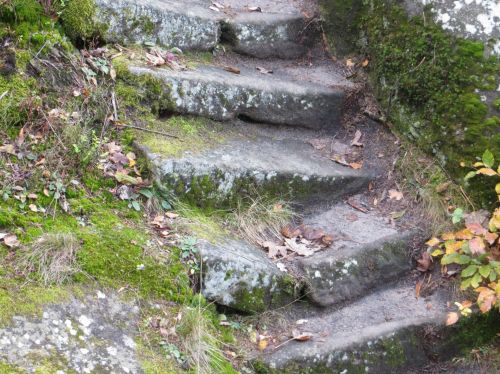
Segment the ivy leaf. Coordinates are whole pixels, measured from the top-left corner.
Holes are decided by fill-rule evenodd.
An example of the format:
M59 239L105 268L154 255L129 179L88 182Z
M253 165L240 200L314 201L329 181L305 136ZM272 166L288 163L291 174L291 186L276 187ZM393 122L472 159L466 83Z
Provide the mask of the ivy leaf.
M453 224L457 224L458 223L463 219L463 215L464 213L463 209L460 208L456 208L458 209L455 209L452 215L452 220Z
M482 280L481 274L477 273L472 277L471 281L471 285L473 288L477 288Z
M462 277L465 278L469 277L473 275L477 272L478 268L478 266L474 265L470 265L462 271L461 274Z
M483 163L489 168L493 167L494 161L494 156L492 152L488 150L486 150L483 154L482 159Z
M467 173L464 179L466 181L472 178L477 175L477 171L469 171L471 172Z
M480 275L484 278L487 278L489 275L491 271L491 266L489 265L484 265L480 267L479 270Z

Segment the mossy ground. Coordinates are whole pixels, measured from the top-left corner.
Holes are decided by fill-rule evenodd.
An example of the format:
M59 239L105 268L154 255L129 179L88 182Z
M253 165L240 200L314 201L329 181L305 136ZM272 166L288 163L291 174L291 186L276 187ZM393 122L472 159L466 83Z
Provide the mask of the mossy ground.
M331 42L334 46L338 41L333 33L337 28L346 29L355 37L359 50L370 58L369 70L383 108L387 113L397 132L414 142L428 153L436 157L454 179L461 181L466 173L460 166L461 161L471 163L488 148L493 154L500 154L499 113L494 101L490 103L482 100L481 95L495 91L499 83L500 62L496 56L486 57L483 43L455 37L433 22L431 14L408 17L403 8L395 0L372 0L361 6L361 2L323 1L323 13ZM469 185L468 191L477 203L487 206L493 204L496 196L491 194L493 183L480 178Z

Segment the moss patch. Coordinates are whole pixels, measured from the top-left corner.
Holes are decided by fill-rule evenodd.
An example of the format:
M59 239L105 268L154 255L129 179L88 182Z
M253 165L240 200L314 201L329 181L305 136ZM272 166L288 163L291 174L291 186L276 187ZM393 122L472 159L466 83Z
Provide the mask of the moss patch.
M472 161L488 149L494 154L500 154L499 114L494 103L483 102L481 95L488 92L494 92L499 84L500 60L496 57L485 57L483 43L454 37L432 21L432 15L409 17L396 0L375 0L367 2L353 1L321 1L327 29L334 44L338 40L336 30L344 29L361 41L362 52L370 57L369 69L379 98L396 130L430 154L435 155L455 179L462 180L465 173L459 166L462 161ZM485 205L493 203L496 197L491 194L493 181L476 179L469 190L475 200Z

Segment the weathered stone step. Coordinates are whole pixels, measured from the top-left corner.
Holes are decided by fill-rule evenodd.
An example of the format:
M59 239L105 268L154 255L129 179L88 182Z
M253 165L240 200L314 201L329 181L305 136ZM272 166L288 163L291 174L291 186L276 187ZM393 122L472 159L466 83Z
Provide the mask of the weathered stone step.
M232 239L228 238L220 243L214 244L201 240L198 245L202 262L202 271L201 290L203 295L209 300L245 313L256 313L285 305L294 300L296 280L286 273L281 272L275 264L268 258L263 250L240 239Z
M430 337L427 331L443 329L446 316L446 299L437 294L425 299L415 297L414 284L396 286L391 289L375 293L341 309L311 318L307 315L294 317L307 319L307 323L294 328L312 333L314 338L305 342L290 341L274 351L272 346L263 354L255 360L258 373L403 373L407 368L422 366L428 362L427 351ZM289 321L293 327L295 321Z
M334 237L334 242L328 250L319 252L310 257L299 259L299 265L308 288L307 296L314 303L321 306L327 306L355 299L366 294L370 290L393 282L412 268L410 256L414 241L418 239L419 230L398 230L390 224L388 218L384 218L375 212L362 213L345 203L340 203L329 210L306 218L304 223L311 227L320 228Z
M289 6L285 0L279 1L273 5L264 7L262 12L251 12L238 1L230 0L223 2L226 6L220 13L211 9L212 1L192 0L96 0L99 10L97 20L105 26L104 38L110 42L135 43L152 42L171 47L176 47L186 50L213 50L221 39L232 44L236 51L261 58L273 57L288 58L295 58L305 53L307 44L310 44L315 30L295 7Z
M194 70L174 71L169 69L132 66L128 68L132 74L141 75L148 74L164 82L164 90L170 95L172 102L171 110L177 113L198 115L221 121L229 120L238 117L266 123L300 126L312 128L335 128L339 126L339 118L345 94L341 86L333 87L314 84L295 78L287 79L283 76L277 77L261 74L254 70L242 69L240 74L236 74L226 71L221 67L209 66L201 66Z
M157 181L179 197L195 205L212 208L236 206L245 197L267 196L274 198L282 198L293 203L316 205L323 203L331 203L343 197L357 192L366 187L373 176L368 169L355 170L338 164L326 157L306 142L314 136L314 132L306 129L278 129L273 126L258 124L249 124L239 121L233 124L226 124L225 129L233 125L232 132L218 131L216 137L220 138L220 143L203 150L197 149L200 145L193 147L186 144L187 150L175 157L162 155L161 146L151 149L147 141L139 145L150 162Z

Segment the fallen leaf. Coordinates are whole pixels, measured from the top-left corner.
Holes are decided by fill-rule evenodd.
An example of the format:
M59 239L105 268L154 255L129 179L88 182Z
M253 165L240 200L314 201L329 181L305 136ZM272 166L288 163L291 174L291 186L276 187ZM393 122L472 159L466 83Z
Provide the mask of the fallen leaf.
M354 138L351 142L351 146L355 146L362 147L363 145L364 144L360 142L360 140L362 136L362 134L360 130L356 130Z
M256 67L256 71L257 69L260 73L265 74L273 74L273 71L272 70L268 70L262 67Z
M19 246L20 244L20 243L15 234L7 234L3 239L4 244L10 248L15 248Z
M320 240L325 234L324 230L320 229L315 229L308 227L304 227L303 232L302 234L305 239L310 240Z
M299 227L293 228L292 226L288 225L281 229L281 234L286 238L293 238L298 236L302 234L301 228Z
M315 252L315 250L307 245L303 243L299 243L294 239L285 239L285 243L287 248L293 252L301 256L307 257L313 255Z
M268 340L266 339L262 339L264 340L259 340L258 347L258 348L260 351L264 351L267 348L268 344Z
M230 66L226 66L223 68L226 72L227 71L234 74L240 74L241 71L238 68Z
M391 212L390 217L391 215L391 219L396 220L400 219L406 214L406 210L403 210L399 211Z
M269 241L266 241L261 244L264 249L268 249L268 257L271 258L275 258L279 255L282 257L286 257L287 253L287 247L285 246L278 245L273 242Z
M469 246L471 253L475 255L478 254L484 254L485 252L485 244L483 239L478 237L476 237L469 241Z
M306 341L310 340L313 336L313 334L309 332L300 332L297 330L292 330L292 334L293 340L300 341Z
M421 258L417 260L418 265L417 268L420 272L427 272L429 269L432 263L432 259L431 255L427 252L423 252L421 255Z
M351 60L353 59L347 59L346 62L346 66L349 67L354 67L355 65L355 63Z
M298 325L302 325L308 322L308 320L306 319L300 319L296 321L297 326Z
M393 189L392 189L388 191L390 200L391 199L394 199L398 201L402 200L403 199L403 195L400 191Z
M279 262L277 263L276 264L276 265L280 271L284 272L288 272L288 271L283 263Z
M316 150L322 150L331 144L331 140L329 139L325 139L318 138L314 139L310 139L306 142L313 146Z
M362 67L367 67L369 63L369 61L370 60L366 59L362 62L361 66L362 64Z
M4 233L0 232L0 240L4 240L3 239L10 234L7 233Z
M321 239L321 243L327 247L331 245L333 242L333 237L329 235L324 235Z
M32 212L38 212L38 209L36 205L35 204L31 204L30 203L29 208Z
M33 199L34 200L38 198L38 195L34 193L30 193L26 196L30 199Z
M421 289L422 285L422 281L418 281L416 285L415 292L415 296L417 300L420 296Z
M358 220L360 218L354 213L350 213L345 216L346 220L351 221L349 222L354 222Z
M14 145L10 144L5 144L7 145L0 146L0 153L5 153L13 155L16 155Z
M353 169L357 170L362 168L363 164L362 162L351 162L353 163L349 163L349 166Z
M445 182L438 185L435 189L437 193L442 193L446 191L451 184L451 182L449 181L447 182Z
M437 245L441 242L438 238L434 237L432 238L428 241L425 244L430 247L433 247Z
M448 313L446 321L446 325L449 326L454 324L458 321L459 317L458 313L454 312L449 312L451 313Z
M251 12L262 12L262 11L261 7L255 6L250 6L252 7L248 7L248 10Z

